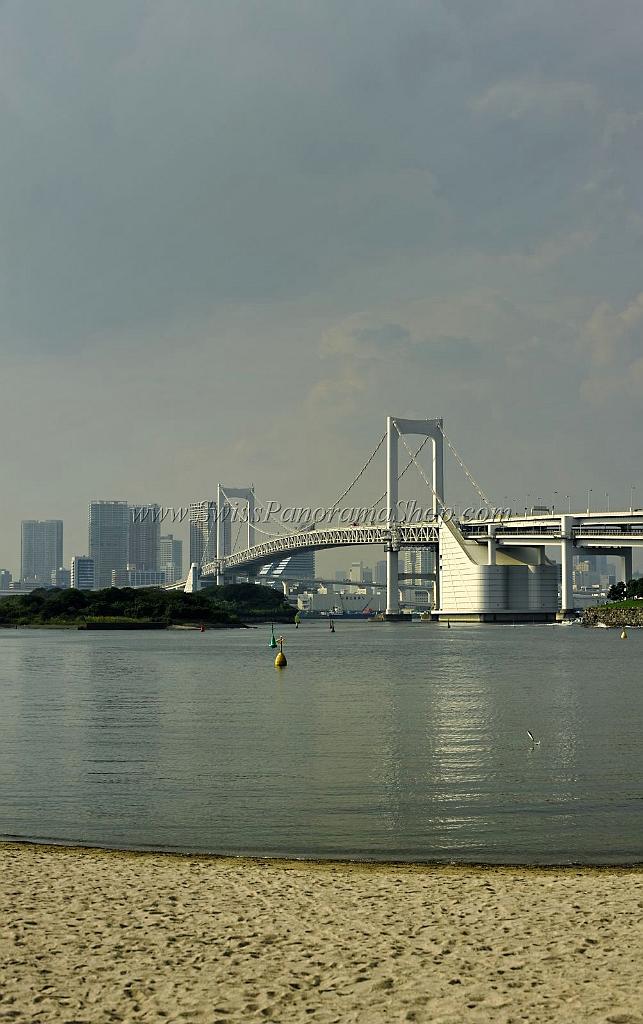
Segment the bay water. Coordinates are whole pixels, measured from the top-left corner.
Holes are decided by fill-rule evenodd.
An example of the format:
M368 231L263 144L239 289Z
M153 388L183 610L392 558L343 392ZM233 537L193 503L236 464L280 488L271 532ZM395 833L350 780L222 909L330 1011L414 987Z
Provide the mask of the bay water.
M643 631L631 630L625 642L617 631L555 625L390 624L337 620L334 634L323 620L282 627L288 668L275 670L269 625L244 630L91 632L28 629L0 630L0 838L124 848L277 856L506 863L643 863Z

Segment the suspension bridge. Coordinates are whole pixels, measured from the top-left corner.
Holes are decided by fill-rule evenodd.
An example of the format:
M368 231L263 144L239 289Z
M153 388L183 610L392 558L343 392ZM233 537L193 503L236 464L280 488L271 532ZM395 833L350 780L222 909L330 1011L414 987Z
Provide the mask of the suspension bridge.
M214 579L220 584L236 574L252 577L264 563L304 552L362 545L378 545L386 554L386 618L400 618L400 591L399 552L406 548L430 547L435 554L434 617L475 621L548 621L573 614L572 571L574 554L608 554L622 559L624 578L631 579L633 547L643 547L643 511L605 512L557 512L543 508L517 515L491 502L446 434L442 419L405 419L389 415L385 433L350 483L332 504L314 511L336 512L370 467L382 447L386 445L386 488L366 511L369 522L325 525L314 520L299 528L273 533L274 522L259 524L256 512L259 505L253 488L218 487L216 506L210 527L216 537L216 554L212 556L209 534L201 565L193 564L186 579L170 586L191 591L199 588L203 580ZM484 517L455 516L444 500L444 459L445 445L479 497ZM413 466L427 491L426 513L421 521L407 522L400 512L399 482ZM233 541L231 510L239 511L235 500L246 506ZM430 442L432 459L429 475L418 457ZM548 558L547 548L559 548L560 564ZM414 435L423 438L414 451L406 439ZM236 550L245 525L245 547ZM404 451L403 468L399 464L400 445Z

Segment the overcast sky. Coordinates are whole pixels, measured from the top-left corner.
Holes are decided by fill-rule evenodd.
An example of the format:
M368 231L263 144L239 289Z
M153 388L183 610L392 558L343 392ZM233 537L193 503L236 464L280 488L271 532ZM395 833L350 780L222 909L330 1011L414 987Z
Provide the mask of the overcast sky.
M447 431L489 496L524 506L527 493L551 501L555 490L584 507L590 486L593 504L628 505L632 483L643 501L640 449L643 385L643 5L634 0L239 0L3 0L0 4L0 314L2 479L0 566L19 572L19 520L56 517L65 520L65 558L87 551L87 501L117 497L177 505L214 494L218 480L290 502L330 502L341 492L384 431L386 415L444 417ZM470 496L455 464L448 464L446 499ZM381 461L356 496L374 499L385 487Z

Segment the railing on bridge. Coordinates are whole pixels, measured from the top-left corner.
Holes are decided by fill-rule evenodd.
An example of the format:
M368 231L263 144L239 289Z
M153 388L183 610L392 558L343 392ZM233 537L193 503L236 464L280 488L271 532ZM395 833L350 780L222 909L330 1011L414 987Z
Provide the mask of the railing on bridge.
M439 529L437 521L398 525L391 530L388 526L351 526L320 530L312 530L273 539L246 550L229 555L223 559L204 564L201 568L202 575L209 575L266 562L278 555L284 556L293 551L320 550L327 548L379 543L397 550L403 547L437 545L439 540Z

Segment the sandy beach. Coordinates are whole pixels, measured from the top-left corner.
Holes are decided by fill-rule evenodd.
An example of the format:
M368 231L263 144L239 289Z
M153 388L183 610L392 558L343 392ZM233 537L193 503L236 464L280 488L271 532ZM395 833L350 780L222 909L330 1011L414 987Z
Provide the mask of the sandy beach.
M228 1024L232 1022L449 1022L594 1021L629 1024L643 1021L641 966L643 962L643 869L534 869L332 864L186 857L8 844L0 846L1 937L0 1020L43 1024L153 1021Z

